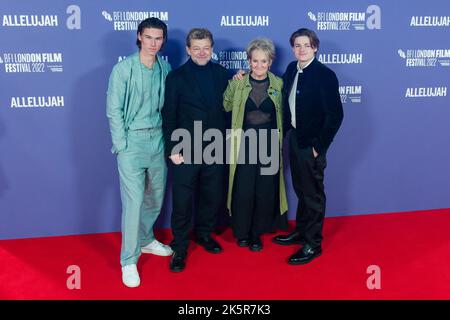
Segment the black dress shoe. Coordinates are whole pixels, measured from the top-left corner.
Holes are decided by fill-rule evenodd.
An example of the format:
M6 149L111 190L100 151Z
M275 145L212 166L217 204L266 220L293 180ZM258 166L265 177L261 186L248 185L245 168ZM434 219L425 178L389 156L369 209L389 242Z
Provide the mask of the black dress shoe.
M250 240L250 244L249 249L252 251L261 251L263 247L263 245L261 240L259 237Z
M215 253L214 254L222 252L223 250L219 243L210 237L206 237L208 238L197 238L196 241L197 243L205 248L205 250L211 253Z
M283 235L275 236L272 240L274 243L282 245L283 245L304 244L305 242L304 238L302 237L298 231L295 231L289 234L285 235Z
M315 248L313 248L307 244L304 246L294 254L288 258L288 264L294 265L305 264L310 262L315 258L321 255L322 251L321 247L320 246Z
M247 247L249 246L250 240L247 238L243 238L245 239L238 239L237 241L237 245L240 247Z
M186 257L185 255L180 255L176 253L175 252L172 256L170 263L170 270L173 272L180 272L184 270L186 265L185 261Z

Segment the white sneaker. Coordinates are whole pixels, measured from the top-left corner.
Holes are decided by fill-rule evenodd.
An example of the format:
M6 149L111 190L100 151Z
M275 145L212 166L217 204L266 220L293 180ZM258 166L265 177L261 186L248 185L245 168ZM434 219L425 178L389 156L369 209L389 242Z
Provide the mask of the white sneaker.
M122 280L125 285L132 288L134 287L138 287L140 284L140 279L136 264L132 264L122 267Z
M160 256L168 256L172 255L173 251L170 247L170 246L163 244L156 240L155 240L146 246L141 248L142 253L148 253Z

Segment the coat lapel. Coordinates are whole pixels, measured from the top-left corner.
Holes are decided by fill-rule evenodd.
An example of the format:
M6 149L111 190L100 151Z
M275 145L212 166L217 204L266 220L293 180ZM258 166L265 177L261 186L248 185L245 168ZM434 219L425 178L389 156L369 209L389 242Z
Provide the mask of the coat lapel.
M159 65L160 69L160 93L159 98L158 109L159 111L162 109L164 101L165 80L169 70L164 65L161 61L162 58L159 56L157 56L157 61Z
M134 115L139 110L142 103L143 93L142 95L143 89L143 83L141 65L139 54L138 52L133 58L132 72L132 76L133 86L137 96L139 97L140 101L137 101L136 105L134 108Z

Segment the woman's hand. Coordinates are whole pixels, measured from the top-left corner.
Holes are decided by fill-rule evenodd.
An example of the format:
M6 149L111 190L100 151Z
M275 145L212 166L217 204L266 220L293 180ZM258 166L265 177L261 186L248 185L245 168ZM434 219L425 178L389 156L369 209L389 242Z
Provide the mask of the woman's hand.
M240 70L237 71L235 75L234 74L232 79L235 80L243 80L243 78L246 73L245 71L240 69Z

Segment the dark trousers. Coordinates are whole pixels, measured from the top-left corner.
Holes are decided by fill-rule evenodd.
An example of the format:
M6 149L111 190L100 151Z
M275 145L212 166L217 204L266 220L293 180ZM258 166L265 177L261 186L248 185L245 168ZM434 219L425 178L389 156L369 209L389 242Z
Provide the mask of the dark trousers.
M279 173L274 175L260 175L261 164L239 164L235 172L231 209L233 232L236 238L241 239L253 237L257 237L263 233L273 231L277 218L280 214L277 206L279 189L278 190L279 180Z
M304 148L300 147L296 135L292 132L289 143L290 153L290 161L292 181L295 192L299 200L296 215L296 228L305 239L307 243L313 247L320 246L323 238L322 234L326 203L326 198L324 190L324 171L326 167L326 154L321 154L316 158L314 158L312 146Z
M172 249L177 253L181 255L186 255L189 242L189 233L193 216L193 206L194 194L198 200L197 203L197 214L195 218L195 232L198 237L209 237L214 228L220 211L223 207L224 185L224 166L216 164L211 165L201 164L188 164L172 165L172 203L173 209L171 219L171 224L173 236L173 240L171 244Z

